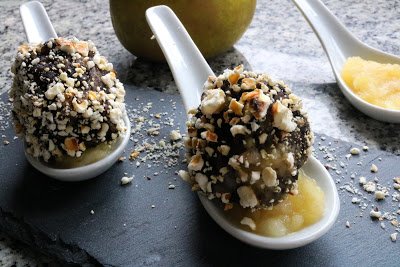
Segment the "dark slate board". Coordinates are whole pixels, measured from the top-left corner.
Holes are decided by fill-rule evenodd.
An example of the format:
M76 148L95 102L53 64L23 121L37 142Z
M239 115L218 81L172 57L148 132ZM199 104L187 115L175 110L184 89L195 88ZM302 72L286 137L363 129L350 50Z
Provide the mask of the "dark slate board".
M362 217L356 217L361 210L351 202L351 194L340 191L342 208L338 220L331 231L315 242L302 248L283 251L262 250L242 243L223 231L205 212L195 194L191 192L189 187L175 175L173 171L185 168L182 164L174 167L168 174L151 175L164 169L162 165L149 168L142 166L138 168L128 162L118 164L96 179L78 183L63 183L47 178L32 168L24 158L22 141L13 139L13 130L9 126L4 133L11 142L8 146L0 145L0 230L46 253L57 257L66 262L80 264L100 264L108 266L137 266L248 265L290 266L295 265L324 266L392 266L400 264L399 243L392 243L388 238L393 229L386 221L387 229L382 229L378 222L368 219L369 208ZM344 157L353 145L326 137L323 142L318 134L316 141L316 153L325 163L324 155L317 147L325 145L336 150L331 154L338 155L338 160L330 163L339 165L341 160L349 167L337 169L342 173L330 170L334 179L341 179L338 188L351 180L349 176L352 172L370 177L369 166L374 161L379 167L380 183L391 183L391 178L400 174L399 157L380 151L370 151L346 161ZM170 100L176 101L175 122L179 122L183 131L185 115L178 95L171 95L151 90L127 86L126 102L136 106L137 99L154 102L152 113L172 111ZM133 184L123 187L118 184L125 172L136 175ZM393 210L390 197L377 206ZM160 136L167 136L171 128L165 127ZM169 181L177 186L174 190L168 189ZM353 224L350 229L345 227L346 220ZM7 102L5 93L1 98ZM144 176L152 176L150 181ZM129 149L134 146L130 142ZM356 165L361 161L363 165Z

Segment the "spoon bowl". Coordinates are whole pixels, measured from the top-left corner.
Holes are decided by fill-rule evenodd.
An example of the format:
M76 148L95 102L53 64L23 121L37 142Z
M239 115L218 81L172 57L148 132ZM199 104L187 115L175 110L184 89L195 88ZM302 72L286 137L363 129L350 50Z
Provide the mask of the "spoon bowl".
M81 181L93 178L108 170L118 159L123 152L129 140L131 129L130 122L128 116L125 111L124 120L126 127L126 132L124 132L116 143L113 151L103 158L95 162L83 166L72 168L57 168L45 163L38 159L33 157L25 152L25 156L30 164L39 171L48 176L63 181ZM44 42L51 38L57 38L57 35L42 4L36 0L22 4L20 7L20 12L27 38L29 43L37 43Z
M280 237L272 237L262 236L239 228L232 222L227 219L224 210L213 202L208 199L204 194L199 193L200 200L204 207L212 218L224 229L231 235L244 242L254 246L266 249L272 249L276 250L291 249L303 246L308 244L319 238L327 232L333 225L337 218L340 208L340 203L337 191L332 189L335 185L328 172L318 160L311 156L302 168L306 175L315 179L319 187L324 191L325 197L325 213L319 221L299 231Z
M365 114L377 120L394 123L400 123L400 110L394 110L380 107L369 103L358 96L349 88L341 76L342 69L347 58L351 57L358 56L366 60L370 60L382 63L400 64L400 57L392 55L371 47L363 43L350 33L347 29L332 13L320 0L292 0L302 13L319 39L323 48L325 51L329 60L338 85L342 92L352 105Z
M166 6L157 6L148 9L146 12L146 17L150 27L166 58L171 70L185 105L186 111L199 106L203 86L208 76L214 74L193 42L182 24L170 8ZM224 216L223 212L218 205L211 201L201 193L198 194L203 205L209 214L222 228L235 237L244 242L261 248L278 249L287 249L301 246L311 242L320 237L330 229L336 220L339 210L339 200L335 184L329 174L320 162L311 157L303 168L310 177L317 179L317 183L323 189L326 199L324 216L319 222L300 231L283 237L274 238L270 238L245 231L237 227Z
M97 161L83 166L71 168L57 168L45 163L38 159L33 157L29 154L25 152L25 155L29 163L36 169L49 177L62 181L73 182L88 180L97 176L108 170L118 159L121 155L126 147L130 137L131 127L129 119L125 113L124 120L127 129L125 133L120 137L116 144L113 151L103 158Z

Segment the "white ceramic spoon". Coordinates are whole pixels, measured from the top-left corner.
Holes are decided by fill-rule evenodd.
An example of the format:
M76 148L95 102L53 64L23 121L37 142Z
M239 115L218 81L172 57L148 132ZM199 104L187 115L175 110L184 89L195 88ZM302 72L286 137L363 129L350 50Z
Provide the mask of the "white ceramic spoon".
M341 77L341 72L345 62L348 57L357 56L367 60L371 60L384 63L400 64L400 58L396 56L386 53L371 47L363 43L350 33L345 27L328 9L320 0L292 0L307 20L319 39L327 55L329 60L338 84L342 92L352 105L367 115L375 119L382 121L396 123L400 123L400 110L393 110L380 107L370 104L353 93Z
M44 7L40 2L36 1L33 1L22 4L20 7L20 12L24 27L27 38L29 43L38 43L46 41L51 38L57 38L57 35L51 23L46 11Z
M170 67L184 102L186 110L199 106L203 86L208 76L214 74L192 40L182 24L170 8L163 6L157 6L151 8L146 11L146 18L165 56ZM212 218L225 230L233 236L244 242L258 247L272 249L289 249L305 245L317 239L327 232L335 222L339 212L340 204L335 184L329 174L320 162L312 156L302 168L310 177L314 178L325 193L325 212L321 220L315 224L295 233L290 234L286 236L277 238L272 238L259 235L242 230L226 218L223 210L213 202L207 199L203 194L199 193L199 197L203 205Z
M84 166L73 168L55 168L48 164L46 164L26 153L25 154L28 161L36 169L50 177L64 181L81 181L93 178L104 172L112 166L123 152L129 140L131 128L129 118L125 112L124 120L127 130L114 146L114 150L106 156L98 161ZM44 42L51 38L57 38L57 35L54 29L42 4L36 0L31 2L25 3L20 6L20 12L27 37L29 43L37 43Z

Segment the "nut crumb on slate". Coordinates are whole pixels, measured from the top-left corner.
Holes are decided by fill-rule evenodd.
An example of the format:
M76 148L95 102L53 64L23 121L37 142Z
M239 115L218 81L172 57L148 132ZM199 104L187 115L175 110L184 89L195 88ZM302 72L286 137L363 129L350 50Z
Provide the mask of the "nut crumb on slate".
M122 185L126 185L130 183L131 183L134 178L134 176L130 176L130 177L125 176L121 178L120 183Z
M182 136L179 131L175 130L172 130L170 133L170 138L172 141L176 141L182 139Z
M370 211L370 217L373 218L377 218L379 219L382 215L382 213L380 211L373 209Z
M363 186L364 190L371 193L374 192L375 192L376 188L376 184L374 182L370 181L366 183Z
M351 156L352 155L359 155L360 154L360 150L358 148L354 147L350 149Z
M129 158L130 160L134 160L139 157L140 153L139 151L133 150L130 154Z
M375 174L378 170L378 167L374 164L372 164L370 169L372 173L373 171Z
M359 211L355 217L360 218L364 217L377 222L376 224L386 231L389 227L393 227L396 233L400 232L400 224L398 219L400 214L400 177L392 177L393 182L389 181L383 177L379 177L373 172L369 174L370 168L365 168L364 160L369 160L368 156L365 154L352 158L352 154L337 155L333 154L336 150L341 151L340 147L333 147L334 142L326 142L326 145L320 140L318 148L323 154L322 160L326 161L325 165L330 174L340 176L335 179L339 191L339 195L343 203L349 203L342 198L343 192L350 197L349 202L353 204L353 207L358 207ZM347 159L348 164L342 164L341 158ZM364 145L361 150L365 151L370 151ZM352 229L352 224L349 220L349 225L348 229ZM384 161L383 157L379 157L377 161ZM367 213L370 216L363 216ZM359 176L358 180L354 179ZM315 155L319 158L320 155Z
M394 234L393 232L390 236L390 238L392 242L396 242L398 233L396 231Z
M384 193L386 192L380 191L375 191L375 194L374 195L376 200L381 200L385 199L386 194Z
M94 210L91 210L90 213L91 214L93 215L95 213Z

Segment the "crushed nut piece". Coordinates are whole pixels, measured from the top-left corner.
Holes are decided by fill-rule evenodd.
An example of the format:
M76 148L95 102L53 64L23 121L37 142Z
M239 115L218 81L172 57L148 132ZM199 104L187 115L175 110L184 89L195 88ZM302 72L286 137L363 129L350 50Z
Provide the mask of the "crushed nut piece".
M385 199L386 194L382 191L380 191L376 190L374 195L376 200L381 200Z
M175 130L172 130L170 133L170 138L172 141L176 141L182 139L182 136L179 131Z
M380 211L376 210L375 211L374 209L370 211L370 217L375 218L379 218L383 215L382 214Z
M139 151L133 150L130 155L129 159L132 160L134 160L139 157L140 153Z
M134 176L129 177L125 176L123 177L122 177L120 181L121 185L126 185L130 183L131 183L134 178Z
M171 183L168 187L168 189L175 189L176 186L172 184Z
M370 168L371 172L377 173L376 172L378 171L378 167L374 164L372 164L371 166L371 170Z
M390 238L392 242L396 242L398 233L396 231L394 234L393 232L390 236Z
M360 150L358 148L354 147L350 149L351 156L352 155L359 155L360 154Z

